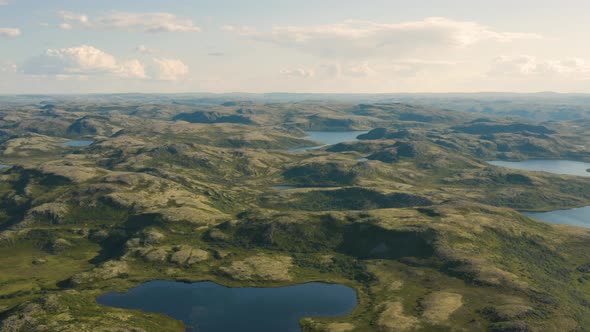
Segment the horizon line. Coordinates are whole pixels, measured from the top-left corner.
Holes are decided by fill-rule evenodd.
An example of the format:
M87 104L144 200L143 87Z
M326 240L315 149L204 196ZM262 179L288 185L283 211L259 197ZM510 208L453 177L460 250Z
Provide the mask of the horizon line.
M278 91L272 92L242 92L237 91L233 92L91 92L69 93L0 93L0 97L25 96L73 96L96 95L188 95L192 94L197 95L249 95L257 95L261 96L266 95L345 95L371 96L394 95L450 95L454 94L461 95L494 94L529 95L539 95L543 94L548 95L590 95L590 92L562 92L548 91L526 92L496 91L462 92L382 92L378 93L362 92L282 92Z

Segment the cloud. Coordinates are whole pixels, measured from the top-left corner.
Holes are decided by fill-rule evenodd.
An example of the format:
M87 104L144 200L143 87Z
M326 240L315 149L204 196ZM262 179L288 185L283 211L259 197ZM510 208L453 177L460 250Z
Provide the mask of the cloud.
M333 63L323 64L309 68L301 67L287 68L280 70L279 74L285 76L299 78L307 78L330 79L344 77L364 77L376 74L376 70L367 62L349 62L347 63Z
M370 66L368 62L361 62L363 63L354 64L347 66L344 70L344 74L350 76L359 77L370 76L376 73L376 71Z
M370 79L375 81L393 79L397 80L404 79L411 79L423 74L430 75L439 75L444 72L455 71L455 66L462 64L462 62L442 60L431 60L416 58L414 59L385 60L365 61L337 61L306 67L289 67L280 71L281 75L300 78L313 78L317 80L351 79L356 80Z
M92 46L83 45L78 47L55 49L49 49L42 55L30 59L26 61L23 69L25 74L57 76L63 77L101 75L108 75L126 78L146 78L145 70L138 60L133 60L125 62L120 62L113 56Z
M180 60L176 59L154 58L153 60L156 66L156 78L160 80L172 81L180 79L184 77L189 74L189 67Z
M227 25L222 27L222 31L233 33L240 36L252 37L260 34L255 28L251 27L244 26L240 27L231 25Z
M61 23L59 26L60 29L65 30L70 30L74 27L71 24L67 23Z
M16 28L0 28L0 37L14 38L20 36L21 34L21 33L20 29Z
M15 73L18 71L18 67L16 64L12 63L7 63L0 66L0 72L5 73Z
M3 6L8 4L10 2L7 0L0 0L0 6Z
M495 58L488 74L490 76L530 77L558 77L572 79L590 79L590 62L579 58L568 58L555 60L547 59L540 59L534 56L528 55L519 55L517 56L502 56Z
M294 48L307 53L329 57L337 57L366 56L372 54L383 54L384 51L393 52L397 55L415 51L419 52L430 49L443 47L458 48L471 46L485 41L500 42L510 42L522 39L540 38L539 35L527 33L500 32L476 22L466 21L459 21L438 17L431 17L423 20L398 23L379 23L368 21L349 20L342 23L312 26L277 26L265 32L248 27L224 26L223 30L241 37L269 43L288 48Z
M87 15L66 11L59 11L58 13L59 15L64 21L73 22L83 25L89 25L90 21Z
M122 63L119 67L117 73L116 71L117 76L125 78L136 78L145 79L149 77L146 74L146 69L144 65L137 59L133 59Z
M159 52L157 51L159 50L150 48L144 45L139 45L134 48L134 51L143 54L153 54Z
M321 76L330 78L349 77L364 77L373 75L377 73L375 69L367 62L366 62L353 63L355 62L343 63L335 63L323 64L318 67L317 71Z
M281 75L285 76L301 78L305 78L314 77L316 72L312 69L298 68L294 68L292 69L282 69L280 72Z
M196 32L201 31L199 27L194 25L193 20L180 18L173 14L161 12L147 13L123 12L114 12L104 16L92 19L85 15L66 11L59 11L59 15L67 23L75 23L84 27L102 29L113 29L131 31L142 31L148 33L175 32Z
M22 72L27 75L44 76L50 76L60 79L67 79L71 78L86 79L99 76L132 79L149 79L170 81L179 80L188 75L189 71L188 66L178 59L154 58L144 63L137 59L120 60L109 54L92 46L83 45L77 47L54 49L50 49L41 55L27 60L24 64Z

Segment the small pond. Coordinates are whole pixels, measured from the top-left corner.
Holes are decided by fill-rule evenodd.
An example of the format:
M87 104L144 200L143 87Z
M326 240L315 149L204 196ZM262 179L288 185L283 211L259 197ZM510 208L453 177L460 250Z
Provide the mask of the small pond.
M564 224L583 227L590 228L590 206L580 208L565 210L559 210L547 212L524 213L528 216L544 222L558 224Z
M95 142L91 140L71 140L60 144L70 147L86 147Z
M323 145L306 147L301 147L288 150L292 152L304 151L322 148L323 147L340 143L344 142L348 142L357 141L357 136L367 133L369 131L306 131L307 137L306 135L305 139L316 142L323 143Z
M311 283L273 288L229 288L210 282L187 283L166 281L151 281L131 289L126 293L109 292L98 297L97 302L102 305L130 309L138 309L148 312L161 313L182 321L189 327L187 331L213 332L255 331L259 332L300 331L299 320L304 317L330 317L341 316L351 313L358 304L355 289L339 284Z
M532 171L540 171L557 174L566 175L586 176L590 177L590 172L586 171L590 168L590 163L565 160L529 160L525 161L514 162L502 161L493 161L487 162L492 165L514 169Z
M278 190L286 190L298 188L296 186L282 185L277 185L279 186L274 186L271 188Z

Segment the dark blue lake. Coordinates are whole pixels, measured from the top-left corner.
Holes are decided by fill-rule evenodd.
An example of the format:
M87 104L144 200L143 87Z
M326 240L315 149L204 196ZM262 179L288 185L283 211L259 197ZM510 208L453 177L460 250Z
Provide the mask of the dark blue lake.
M272 288L229 288L210 282L187 283L166 281L151 281L131 289L126 293L109 292L98 297L97 302L102 305L130 309L138 309L148 312L161 313L182 321L189 327L188 331L211 332L255 331L260 332L277 332L300 331L299 320L304 317L326 317L341 316L351 313L357 305L357 296L355 290L344 285L320 283L309 283L291 286Z
M367 133L369 131L306 131L307 137L306 135L305 139L324 144L320 145L307 147L302 147L288 150L292 152L304 151L322 148L323 147L340 143L345 142L357 141L357 136Z
M71 140L60 144L71 147L85 147L90 145L95 142L91 140Z
M590 163L576 161L562 160L528 160L526 161L513 162L503 161L491 161L487 163L492 165L521 170L534 171L540 171L557 174L566 175L586 176L590 177L590 172L586 172L590 167Z
M524 213L528 216L544 222L559 224L564 224L590 228L590 206L580 208L565 210L559 210L547 212L535 213Z

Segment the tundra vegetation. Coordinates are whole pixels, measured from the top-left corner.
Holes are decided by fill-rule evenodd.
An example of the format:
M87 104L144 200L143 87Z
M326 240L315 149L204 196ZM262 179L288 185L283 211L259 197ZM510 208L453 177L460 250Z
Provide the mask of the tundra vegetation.
M590 162L590 114L576 107L575 118L560 118L550 105L531 104L536 116L503 114L507 106L492 112L466 106L473 101L447 100L444 105L457 110L435 108L432 99L397 102L393 100L339 101L268 96L115 95L58 97L40 96L1 97L0 102L0 163L9 166L0 170L0 331L183 331L183 324L163 315L99 306L94 299L107 291L124 291L148 280L213 281L230 286L277 286L314 281L341 283L356 288L360 304L351 315L335 318L302 318L302 331L585 331L590 325L590 229L542 223L525 216L518 211L542 211L590 205L590 178L506 169L487 165L488 160L566 159ZM368 130L358 140L300 152L287 150L315 144L305 138L305 130ZM62 144L72 139L94 141L90 146L70 146ZM275 186L293 186L281 191Z

